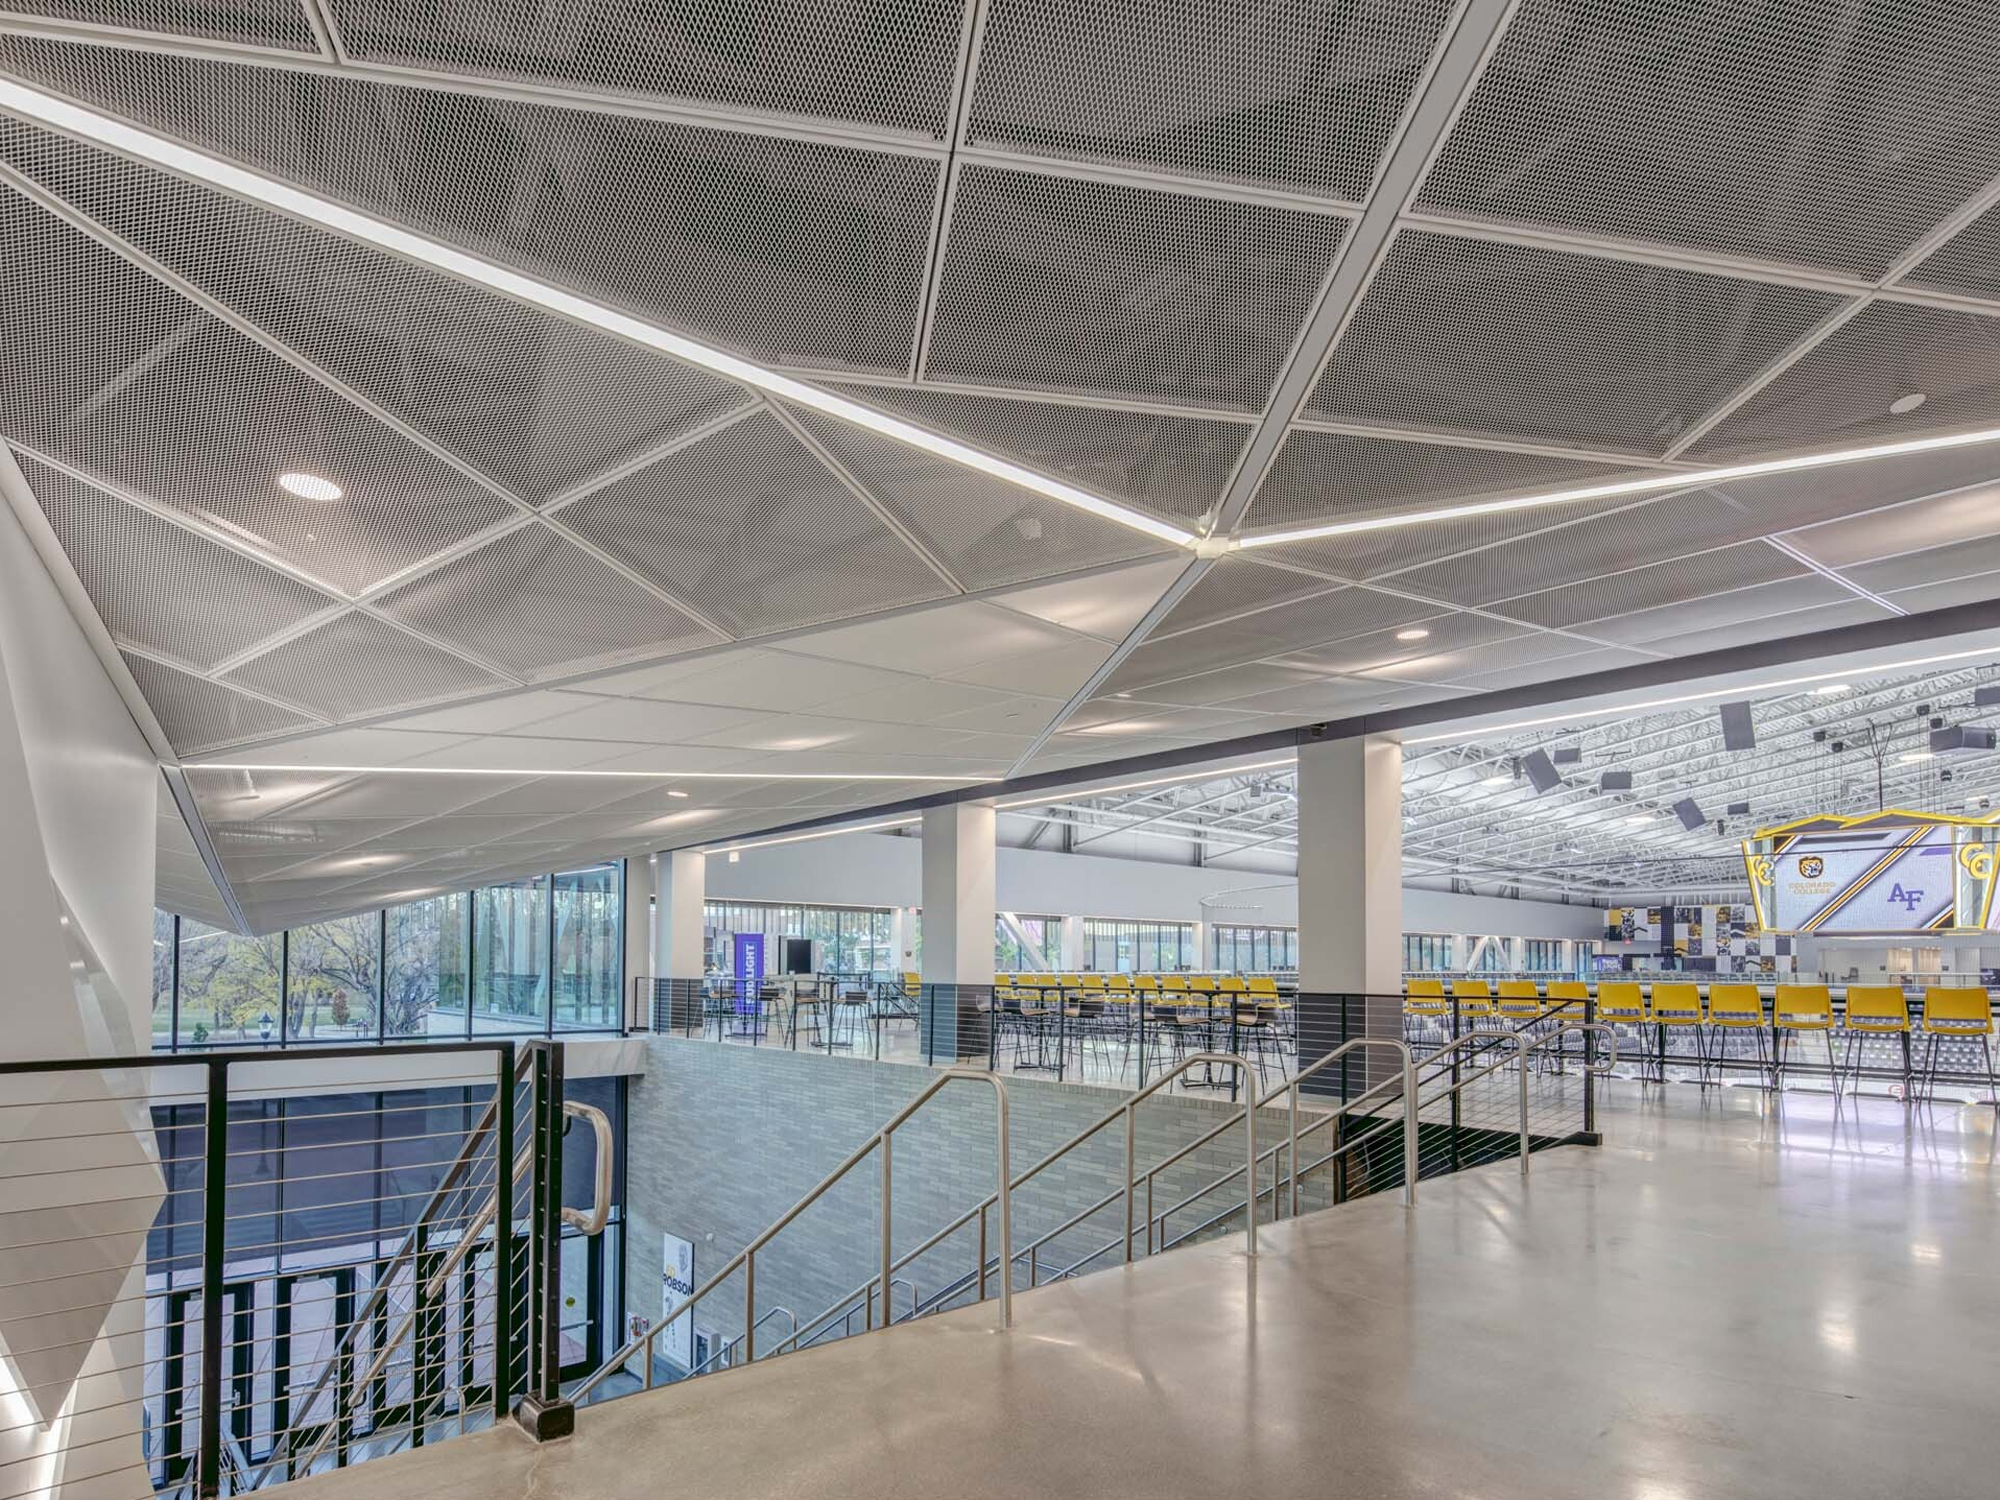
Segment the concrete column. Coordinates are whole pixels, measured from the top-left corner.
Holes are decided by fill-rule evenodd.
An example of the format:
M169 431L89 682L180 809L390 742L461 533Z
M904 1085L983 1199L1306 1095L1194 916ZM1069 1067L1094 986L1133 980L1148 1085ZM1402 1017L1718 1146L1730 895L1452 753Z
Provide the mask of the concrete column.
M923 982L990 984L994 977L995 925L995 810L989 805L953 804L924 811L922 829L923 958L921 971Z
M706 854L699 850L677 850L656 855L654 866L656 893L653 927L653 974L660 978L697 979L704 977L705 963L703 940L706 875Z
M921 1001L920 1028L926 1058L936 1062L986 1055L990 1047L980 1003L990 996L995 969L995 810L991 805L956 803L924 811L922 827L923 947L921 977L926 988Z
M1215 959L1211 946L1211 925L1206 919L1198 919L1193 924L1191 960L1194 969L1199 972L1215 972Z
M891 910L890 925L890 937L893 953L891 968L899 974L917 972L913 957L916 912L912 908L896 907Z
M1338 1044L1343 1033L1401 1036L1402 882L1401 819L1401 745L1391 737L1369 736L1302 745L1298 756L1301 1063L1306 1064ZM1387 1052L1370 1059L1368 1077L1385 1076ZM1314 1000L1315 995L1369 996L1366 1002ZM1349 1076L1358 1082L1363 1070L1352 1069Z
M1061 918L1061 947L1060 972L1075 973L1082 969L1084 954L1084 918L1076 915L1066 915Z
M634 980L652 978L653 932L653 901L655 886L655 856L624 860L624 962L628 1004L632 996Z

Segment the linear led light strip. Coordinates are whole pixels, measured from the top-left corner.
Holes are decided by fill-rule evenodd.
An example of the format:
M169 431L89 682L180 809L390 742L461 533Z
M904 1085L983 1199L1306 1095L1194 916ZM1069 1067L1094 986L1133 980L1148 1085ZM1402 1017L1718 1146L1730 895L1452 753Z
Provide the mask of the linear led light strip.
M1295 764L1295 756L1278 759L1099 787L1087 786L1072 792L1060 793L996 804L997 810L1012 810L1024 807L1046 805L1079 797L1108 795L1119 792L1187 782L1204 782L1266 769L1289 768Z
M712 854L734 854L744 851L829 837L912 825L922 821L917 816L860 824L853 824L762 840L709 846L702 852Z
M194 762L185 764L182 769L320 774L414 775L603 778L672 780L880 782L925 782L964 783L982 779L978 777L856 772L809 773L558 769L422 766L380 766L230 762Z
M889 416L480 258L358 212L346 206L7 79L0 79L0 108L407 257L472 282L550 310L801 405L807 406L1180 547L1193 546L1198 539L1189 531Z
M1978 657L2000 657L2000 647L1990 646L1894 662L1849 667L1845 669L1606 707L1599 710L1575 709L1559 714L1422 736L1405 737L1405 746L1464 740L1555 724L1573 724L1581 720L1600 722L1635 717L1656 710L1719 698L1734 698L1820 682L1877 676L1913 668Z

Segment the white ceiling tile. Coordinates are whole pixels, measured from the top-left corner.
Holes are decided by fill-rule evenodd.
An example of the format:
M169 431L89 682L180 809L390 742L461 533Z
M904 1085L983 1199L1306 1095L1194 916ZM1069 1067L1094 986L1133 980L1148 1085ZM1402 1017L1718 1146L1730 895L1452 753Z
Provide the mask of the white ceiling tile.
M540 690L525 690L503 696L393 719L385 726L401 730L419 730L473 734L504 733L534 724L539 720L570 709L573 705L572 695Z
M1188 558L1178 557L1104 572L1094 576L1012 590L993 598L995 604L1114 643L1123 639L1188 566Z
M1017 613L978 602L968 601L843 627L788 644L788 649L803 654L928 675L941 675L1018 652L1058 645L1071 638L1060 630Z
M718 708L695 702L670 702L647 698L598 697L577 693L550 694L566 701L561 711L532 725L536 737L647 743L686 743L712 732L750 721L757 715L741 708Z
M711 658L702 671L689 674L670 684L647 689L641 696L770 711L798 711L889 688L914 680L905 674L768 649ZM803 641L792 643L802 649L810 649ZM597 691L601 684L591 683L590 690Z
M1100 642L1071 641L1046 649L1010 655L974 665L952 674L956 679L1010 691L1052 694L1065 698L1083 686L1093 672L1101 666L1111 652Z
M963 712L995 709L1010 699L1010 694L989 688L945 680L908 678L892 686L842 701L838 706L841 716L855 719L914 724L934 722Z

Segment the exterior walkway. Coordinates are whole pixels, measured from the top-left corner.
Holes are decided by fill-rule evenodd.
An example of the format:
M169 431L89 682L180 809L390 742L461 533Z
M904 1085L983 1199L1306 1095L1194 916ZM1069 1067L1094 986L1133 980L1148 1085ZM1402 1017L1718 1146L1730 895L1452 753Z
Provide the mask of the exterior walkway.
M1607 1146L1539 1155L1526 1182L1511 1163L1424 1185L1413 1217L1386 1196L1268 1229L1254 1270L1235 1239L1020 1296L1012 1335L991 1333L992 1304L581 1412L577 1439L541 1448L504 1429L304 1482L317 1500L535 1500L539 1497L867 1496L888 1500L1294 1495L1552 1500L1709 1500L1713 1497L1965 1497L1993 1493L1993 1393L2000 1388L2000 1211L1992 1109L1958 1105L1908 1117L1900 1106L1793 1096L1775 1113L1756 1091L1616 1086L1602 1117Z

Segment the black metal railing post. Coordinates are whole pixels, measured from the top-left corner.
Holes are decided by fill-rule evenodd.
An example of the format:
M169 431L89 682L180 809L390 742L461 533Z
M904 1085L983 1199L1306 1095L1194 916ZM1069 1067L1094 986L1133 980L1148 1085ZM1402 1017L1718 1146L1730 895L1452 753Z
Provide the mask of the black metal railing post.
M507 1042L497 1060L494 1149L495 1153L495 1238L494 1265L495 1303L493 1317L493 1416L497 1422L509 1414L515 1388L514 1361L513 1296L518 1267L515 1239L514 1189L516 1056L515 1044Z
M1456 1046L1461 1034L1461 1012L1459 1000L1455 996L1451 1002L1451 1036L1452 1048L1450 1070L1453 1088L1450 1098L1450 1136L1449 1147L1451 1170L1455 1173L1461 1169L1461 1113L1462 1096L1459 1086L1461 1079L1461 1050Z
M574 1407L560 1395L561 1246L563 1091L563 1049L551 1042L534 1043L531 1143L533 1167L529 1243L531 1295L528 1312L527 1393L514 1411L518 1424L539 1442L567 1436L574 1432Z
M1595 1034L1593 1030L1586 1029L1583 1034L1583 1069L1584 1073L1583 1128L1587 1135L1594 1135L1596 1130L1595 1111L1595 1077L1592 1070L1594 1064ZM1594 993L1587 993L1584 1003L1584 1017L1587 1027L1595 1024L1596 1014Z
M227 1179L228 1095L227 1058L211 1057L205 1060L206 1086L204 1156L202 1292L202 1338L197 1463L198 1494L204 1500L211 1500L220 1494L222 1443L221 1398L224 1335L223 1298L227 1216L225 1210Z

